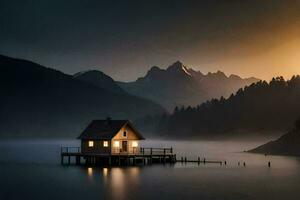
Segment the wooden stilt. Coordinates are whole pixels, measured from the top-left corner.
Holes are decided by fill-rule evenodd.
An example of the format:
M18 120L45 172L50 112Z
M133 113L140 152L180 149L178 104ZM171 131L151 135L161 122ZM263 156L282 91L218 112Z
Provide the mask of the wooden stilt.
M111 157L109 157L108 162L109 162L109 166L111 166Z

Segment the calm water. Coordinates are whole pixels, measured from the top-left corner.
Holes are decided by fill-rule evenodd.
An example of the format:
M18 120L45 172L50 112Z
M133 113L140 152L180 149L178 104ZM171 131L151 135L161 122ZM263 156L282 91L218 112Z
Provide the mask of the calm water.
M213 164L199 165L195 164L157 165L141 167L113 168L90 168L75 166L61 166L59 154L61 145L78 145L76 141L50 141L34 141L0 142L0 199L156 199L262 199L300 199L300 159L295 157L270 156L242 153L243 151L256 146L264 141L250 142L203 142L151 141L144 142L143 146L168 147L172 145L179 157L184 156L195 159L199 156L211 159L226 160L228 164L224 166ZM246 167L236 165L240 162L246 162ZM267 167L268 160L272 162L272 168Z

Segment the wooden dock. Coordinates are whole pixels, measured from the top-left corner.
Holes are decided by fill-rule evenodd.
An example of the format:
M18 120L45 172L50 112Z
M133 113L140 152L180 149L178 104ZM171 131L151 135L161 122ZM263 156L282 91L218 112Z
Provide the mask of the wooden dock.
M186 158L188 157L181 157L181 159L180 160L176 160L176 162L187 163L198 163L198 165L201 163L205 164L207 163L218 164L222 165L224 162L224 165L226 165L226 161L222 162L224 161L212 160L206 160L206 158L204 158L201 160L199 156L196 160L190 160Z
M119 166L124 165L134 165L141 164L143 165L155 163L169 163L171 164L176 163L176 154L173 154L173 148L139 148L139 150L134 152L126 152L118 153L104 154L82 153L80 147L61 147L61 163L62 165L66 164L70 165L71 164L82 165L80 164L91 165L115 165Z
M215 164L226 165L226 162L214 160L207 160L203 157L201 160L199 156L196 160L187 159L187 157L182 157L179 159L177 159L176 154L173 153L173 148L140 148L133 152L104 154L82 153L80 147L61 147L61 164L63 165L67 164L68 165L74 164L77 165L105 165L110 166L143 165L147 165L157 163L167 164L165 163L174 164L177 162L184 163L189 163L208 164L210 163Z

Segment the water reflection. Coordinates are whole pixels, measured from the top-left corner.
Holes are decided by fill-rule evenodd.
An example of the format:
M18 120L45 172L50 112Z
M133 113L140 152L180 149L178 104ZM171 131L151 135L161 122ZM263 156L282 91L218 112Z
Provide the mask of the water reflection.
M108 172L108 168L103 168L103 177L107 177Z
M118 168L112 168L110 172L111 178L108 186L110 187L113 200L114 199L122 199L123 196L124 198L125 192L125 185L126 177L125 179L124 169Z
M102 171L103 176L103 180L104 184L107 184L108 174L108 168L103 168Z
M138 167L132 167L128 169L128 175L129 175L131 180L133 181L131 182L138 183L139 179L140 168Z
M87 170L88 176L91 180L93 177L93 168L89 167Z
M237 199L245 200L254 199L264 200L269 199L277 200L285 199L298 200L300 195L300 159L295 157L281 156L271 156L243 153L243 151L254 147L264 142L244 142L222 141L216 142L196 141L192 142L184 141L149 141L144 145L166 147L173 146L179 158L184 155L191 159L197 159L197 157L227 161L227 165L203 164L190 163L184 164L179 163L173 166L163 165L103 168L95 167L60 166L59 147L67 142L49 143L15 143L11 145L0 141L0 199L29 199L33 200L48 197L48 199L71 199L75 200L90 199L128 199L132 200L147 199ZM267 167L270 160L271 168ZM242 165L246 161L246 168Z
M89 167L84 170L89 180L94 180L89 183L95 184L102 188L105 188L105 192L104 196L110 199L115 199L119 200L129 195L130 196L132 192L131 191L139 187L140 183L140 178L142 167L135 166L129 167L105 167L101 168L95 167Z

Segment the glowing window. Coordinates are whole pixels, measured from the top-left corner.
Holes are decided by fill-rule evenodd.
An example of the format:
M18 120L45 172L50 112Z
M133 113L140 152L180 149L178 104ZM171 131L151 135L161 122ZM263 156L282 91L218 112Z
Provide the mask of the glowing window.
M115 141L114 143L114 147L119 147L120 145L119 141Z
M93 147L94 146L94 142L93 141L89 141L88 144L89 147Z
M108 141L103 141L103 145L104 147L108 147Z
M123 137L127 137L127 132L125 130L123 133Z
M138 147L138 142L137 141L133 141L132 143L132 147Z

